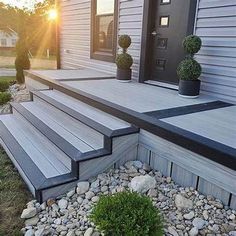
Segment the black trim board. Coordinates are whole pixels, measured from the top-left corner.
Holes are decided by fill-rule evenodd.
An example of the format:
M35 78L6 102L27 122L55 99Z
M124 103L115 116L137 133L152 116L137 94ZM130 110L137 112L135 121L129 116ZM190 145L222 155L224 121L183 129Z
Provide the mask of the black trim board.
M191 105L180 107L172 108L168 109L160 110L155 111L147 112L145 114L156 118L157 119L162 119L167 118L184 115L200 112L205 111L232 106L234 105L232 104L220 101L215 101L213 102L203 103L199 104Z
M38 77L32 76L30 72L26 72L27 75L36 80L68 95L84 102L121 119L124 120L160 137L176 144L182 147L192 151L230 168L236 170L236 150L232 148L222 144L184 130L149 116L145 114L139 113L129 109L105 100L77 89L72 88L63 84L63 85L55 81L46 81Z

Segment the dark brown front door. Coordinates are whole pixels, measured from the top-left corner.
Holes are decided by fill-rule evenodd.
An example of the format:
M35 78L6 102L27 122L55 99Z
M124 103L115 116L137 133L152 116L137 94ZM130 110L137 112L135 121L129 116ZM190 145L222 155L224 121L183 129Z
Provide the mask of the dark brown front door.
M162 82L176 84L178 83L178 79L176 73L176 69L179 63L185 56L184 51L182 47L182 43L183 39L186 35L192 34L193 30L196 4L196 0L154 0L153 9L154 21L150 30L152 44L151 55L151 72L150 76L152 80L156 80Z

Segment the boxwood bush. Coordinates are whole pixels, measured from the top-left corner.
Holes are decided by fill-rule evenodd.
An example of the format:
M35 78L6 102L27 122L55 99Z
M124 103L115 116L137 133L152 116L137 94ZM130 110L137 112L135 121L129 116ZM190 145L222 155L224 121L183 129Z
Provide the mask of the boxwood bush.
M7 92L0 92L0 105L4 105L5 104L11 100L11 94Z
M8 81L3 80L2 82L0 79L0 92L4 92L8 89L10 85Z
M135 192L122 192L114 195L106 196L102 196L94 207L90 215L90 219L102 233L106 236L163 236L163 221L158 209L154 207L150 198L141 195Z

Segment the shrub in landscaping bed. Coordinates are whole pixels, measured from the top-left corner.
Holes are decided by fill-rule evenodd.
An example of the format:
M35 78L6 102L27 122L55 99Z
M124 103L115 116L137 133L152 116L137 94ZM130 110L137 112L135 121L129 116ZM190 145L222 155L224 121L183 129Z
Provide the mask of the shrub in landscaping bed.
M11 94L7 92L0 92L0 105L4 105L5 104L11 100Z
M8 89L10 85L8 81L3 81L5 80L1 81L0 79L0 92L4 92Z
M141 195L135 192L122 192L111 196L102 196L91 212L90 219L105 236L159 236L163 236L163 221L158 209L154 207L150 198Z

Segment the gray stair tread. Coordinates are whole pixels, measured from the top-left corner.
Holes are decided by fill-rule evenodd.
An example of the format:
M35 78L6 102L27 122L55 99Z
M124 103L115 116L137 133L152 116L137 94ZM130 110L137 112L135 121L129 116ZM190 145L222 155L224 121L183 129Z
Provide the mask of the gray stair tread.
M24 107L49 127L79 150L82 154L83 153L103 148L103 135L97 132L89 127L74 119L68 115L52 106L46 103L39 99L35 98L33 102L27 102L20 104Z
M71 162L69 158L53 144L26 121L21 118L19 114L15 113L14 115L10 114L8 115L4 115L0 116L0 119L6 127L16 140L30 157L40 170L45 176L47 178L49 178L69 173L70 169Z
M53 99L70 108L95 121L112 130L116 130L123 129L131 127L131 125L130 124L111 115L107 113L95 108L76 99L67 95L56 90L46 90L40 92L47 96L48 96Z

